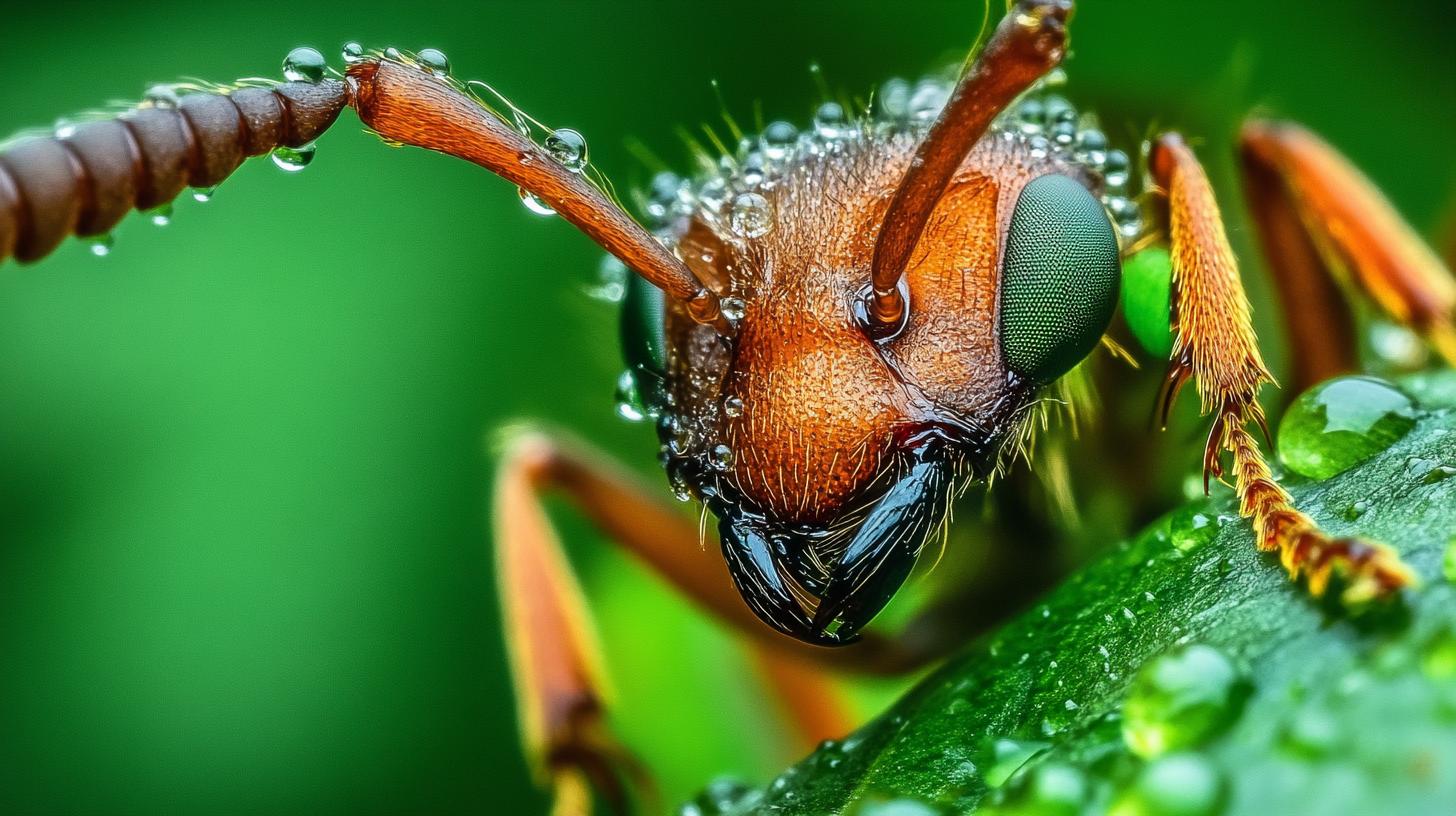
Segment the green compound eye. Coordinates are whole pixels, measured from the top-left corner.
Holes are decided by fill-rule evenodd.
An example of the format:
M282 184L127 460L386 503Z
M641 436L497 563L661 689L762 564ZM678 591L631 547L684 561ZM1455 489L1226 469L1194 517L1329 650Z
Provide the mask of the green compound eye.
M1045 175L1026 184L1017 200L1007 235L1000 286L1000 321L1002 349L1009 369L1036 384L1047 384L1069 371L1093 350L1109 324L1117 301L1120 272L1120 256L1117 241L1103 206L1078 182L1064 175Z

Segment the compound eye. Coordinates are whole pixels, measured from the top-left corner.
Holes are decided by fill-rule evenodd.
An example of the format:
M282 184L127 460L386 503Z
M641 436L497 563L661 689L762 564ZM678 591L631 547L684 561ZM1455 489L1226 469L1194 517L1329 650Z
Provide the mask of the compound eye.
M1067 373L1093 350L1109 324L1117 301L1120 273L1120 253L1113 229L1101 204L1082 185L1070 177L1055 174L1038 177L1026 185L1018 197L1007 234L1000 285L1000 326L1003 355L1010 370L1036 384L1046 384Z

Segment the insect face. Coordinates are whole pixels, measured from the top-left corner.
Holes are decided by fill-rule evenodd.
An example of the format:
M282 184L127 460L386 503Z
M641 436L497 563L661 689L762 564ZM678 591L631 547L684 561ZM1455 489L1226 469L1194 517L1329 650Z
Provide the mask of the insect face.
M659 415L663 464L681 494L695 493L718 518L723 552L740 592L758 615L780 631L823 645L846 642L883 607L905 579L926 541L941 529L956 491L990 473L1041 385L1057 379L1090 352L1111 319L1120 271L1118 241L1098 195L1104 178L1069 152L1047 151L1008 124L989 131L964 160L932 211L900 283L905 317L887 331L869 321L869 279L877 235L925 131L908 122L839 123L774 150L790 129L777 122L730 174L683 186L681 193L693 206L663 229L689 267L720 296L732 329L726 335L676 309L634 282L624 337L639 386Z

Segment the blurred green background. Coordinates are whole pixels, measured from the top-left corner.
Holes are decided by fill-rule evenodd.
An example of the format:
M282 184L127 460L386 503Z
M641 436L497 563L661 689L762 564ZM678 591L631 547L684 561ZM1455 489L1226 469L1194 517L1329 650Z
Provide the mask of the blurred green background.
M0 812L17 814L536 813L544 809L519 755L494 590L486 505L493 462L485 440L502 422L527 417L573 428L651 474L653 433L614 417L615 314L585 296L601 254L566 225L527 214L508 185L471 166L419 151L386 149L346 112L305 173L284 174L262 160L243 167L206 205L184 199L165 229L134 216L117 229L114 253L98 260L76 241L37 267L0 267ZM6 8L0 74L0 133L37 125L181 77L277 76L284 52L308 43L333 56L344 41L446 50L461 78L485 78L542 121L586 133L595 163L625 189L649 175L625 147L630 137L686 168L673 128L717 119L712 78L741 120L759 99L768 118L806 119L818 97L807 66L818 60L831 86L860 94L892 75L912 76L959 57L981 22L978 3L438 2L379 4L34 3ZM1229 139L1240 116L1256 108L1298 118L1328 136L1381 184L1416 225L1431 234L1449 213L1456 190L1456 27L1450 14L1360 1L1090 2L1076 17L1068 95L1099 110L1113 139L1131 147L1155 123L1197 137L1227 206L1264 326L1271 312L1236 194ZM556 514L597 609L619 697L613 720L677 801L710 776L729 772L760 782L793 757L791 743L730 637L649 581L569 513Z

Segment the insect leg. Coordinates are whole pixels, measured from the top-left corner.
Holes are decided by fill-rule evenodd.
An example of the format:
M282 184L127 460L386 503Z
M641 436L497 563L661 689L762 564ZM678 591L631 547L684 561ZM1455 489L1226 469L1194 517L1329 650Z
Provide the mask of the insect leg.
M558 440L539 431L516 431L508 438L495 484L494 514L497 572L526 754L555 792L559 813L574 813L568 807L583 796L588 782L605 798L625 802L630 788L651 789L641 768L607 731L604 722L606 687L599 647L582 594L540 501L543 495L553 491L567 498L602 531L715 616L751 635L758 662L770 687L794 712L806 743L845 733L855 723L837 702L837 692L811 656L823 653L771 632L743 605L720 558L709 548L701 547L696 523L625 470L578 443Z
M280 147L299 147L313 140L332 124L345 104L344 84L333 79L316 82L291 82L269 87L242 87L226 93L201 92L184 95L174 107L142 107L115 117L79 125L66 135L23 139L0 154L0 263L12 254L21 262L32 262L49 254L70 234L86 237L105 234L132 209L147 209L171 202L185 187L212 188L233 172L246 157L259 155Z
M1277 551L1291 577L1305 576L1310 593L1321 596L1335 573L1345 580L1344 600L1352 603L1386 595L1414 582L1414 575L1389 546L1360 540L1331 538L1293 504L1289 495L1274 479L1255 438L1246 427L1251 422L1264 426L1266 420L1256 398L1261 385L1274 382L1260 356L1251 321L1251 311L1208 179L1193 152L1177 134L1166 134L1155 141L1149 158L1151 171L1165 198L1173 263L1173 326L1176 337L1165 390L1164 417L1179 384L1191 377L1195 382L1204 414L1214 416L1204 456L1205 482L1210 474L1223 476L1221 452L1232 454L1236 491L1240 498L1242 515L1252 518L1259 547Z
M1456 282L1437 256L1406 223L1374 185L1334 149L1306 129L1288 122L1250 121L1241 130L1241 148L1246 194L1278 287L1296 353L1295 387L1298 391L1328 377L1356 369L1354 324L1338 283L1356 287L1393 320L1416 330L1451 364L1456 365Z

